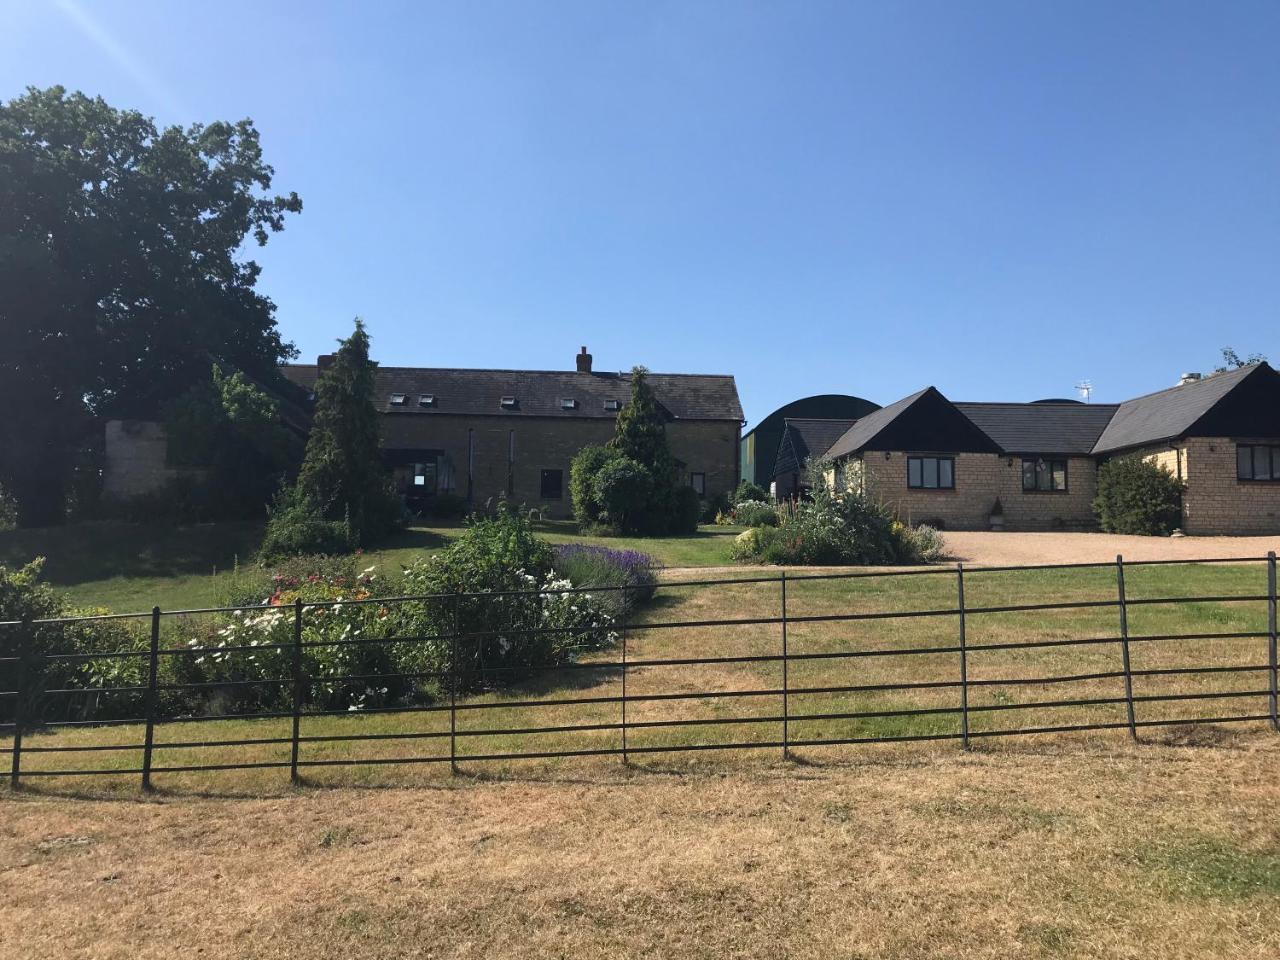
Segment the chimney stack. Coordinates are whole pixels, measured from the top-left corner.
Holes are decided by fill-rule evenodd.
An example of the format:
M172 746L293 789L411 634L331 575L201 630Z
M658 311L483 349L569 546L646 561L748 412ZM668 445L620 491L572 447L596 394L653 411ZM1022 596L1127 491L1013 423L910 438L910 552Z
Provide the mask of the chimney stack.
M317 356L317 372L323 372L331 368L334 364L336 360L336 354L323 354Z
M587 346L582 346L579 353L576 357L576 368L578 373L592 373L592 355L587 352Z
M1186 372L1181 375L1178 385L1180 386L1199 381L1202 379L1202 374L1198 372Z

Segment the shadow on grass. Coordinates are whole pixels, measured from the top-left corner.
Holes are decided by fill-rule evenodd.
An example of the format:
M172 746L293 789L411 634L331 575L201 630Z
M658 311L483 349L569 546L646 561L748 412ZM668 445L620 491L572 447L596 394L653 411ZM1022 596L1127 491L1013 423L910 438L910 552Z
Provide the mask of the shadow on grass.
M372 549L377 552L396 550L435 550L445 547L451 542L451 538L434 529L411 526L395 532L377 543ZM463 528L459 525L458 529L459 533Z
M57 586L68 586L115 577L168 577L193 574L211 574L248 561L260 543L263 525L255 522L221 523L184 526L103 522L48 528L0 531L0 565L21 565L40 555L46 558L44 579Z

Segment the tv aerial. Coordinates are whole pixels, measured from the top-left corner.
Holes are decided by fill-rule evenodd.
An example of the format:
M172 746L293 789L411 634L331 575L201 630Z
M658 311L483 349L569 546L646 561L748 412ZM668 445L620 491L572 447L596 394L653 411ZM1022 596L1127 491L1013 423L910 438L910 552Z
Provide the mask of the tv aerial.
M1076 384L1076 390L1085 403L1089 403L1093 389L1092 383L1090 379L1083 379Z

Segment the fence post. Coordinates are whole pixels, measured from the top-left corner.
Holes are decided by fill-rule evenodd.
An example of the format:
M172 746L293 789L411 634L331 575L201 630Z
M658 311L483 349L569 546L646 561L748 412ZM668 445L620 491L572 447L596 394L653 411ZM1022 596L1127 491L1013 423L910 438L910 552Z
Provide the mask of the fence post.
M451 597L452 619L452 631L450 670L450 766L451 774L457 774L458 770L456 755L456 710L457 688L459 680L458 663L458 634L460 623L458 611L458 599L456 594Z
M25 705L28 696L27 685L29 652L33 647L30 636L32 627L29 617L24 617L19 632L16 647L17 654L14 715L14 731L11 758L10 785L12 790L16 791L20 789L20 774L23 730L26 719Z
M968 688L967 671L967 644L964 577L963 564L957 563L958 614L958 624L960 656L961 704L962 734L962 748L966 751L970 749Z
M301 597L296 597L294 607L293 641L292 658L293 690L290 774L291 785L298 785L300 781L298 770L300 743L300 723L304 698L304 686L302 648L303 604Z
M786 573L784 569L781 574L781 606L782 622L781 626L782 656L782 701L783 723L783 760L789 759L789 665Z
M627 671L628 649L628 637L627 626L624 619L622 626L621 667L621 725L622 747L622 762L624 766L629 766L627 715Z
M1269 644L1269 672L1270 682L1269 705L1273 729L1280 733L1280 717L1277 712L1278 688L1280 681L1277 651L1277 559L1275 551L1270 551L1267 556L1268 570L1268 622Z
M156 606L152 609L148 667L148 687L145 704L146 721L142 773L142 790L152 791L151 772L153 753L155 720L158 704L158 658L161 610Z
M1120 627L1124 677L1125 683L1125 696L1128 726L1131 739L1137 740L1133 693L1126 594L1123 559L1122 555L1117 555L1116 563Z

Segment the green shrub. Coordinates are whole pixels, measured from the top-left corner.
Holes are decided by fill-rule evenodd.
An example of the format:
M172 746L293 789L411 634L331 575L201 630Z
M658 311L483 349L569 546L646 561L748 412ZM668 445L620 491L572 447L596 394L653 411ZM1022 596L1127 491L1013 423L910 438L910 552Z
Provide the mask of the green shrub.
M679 535L696 533L703 508L701 500L692 486L679 486L674 489L672 507L669 517L669 525L668 532Z
M913 527L894 527L903 541L904 558L925 563L934 563L946 559L947 551L944 537L936 528L927 524L920 524Z
M325 571L343 569L335 563L323 562L311 573L299 560L294 573L272 575L273 592L265 605L246 606L216 620L187 642L187 654L169 657L179 683L198 684L196 689L183 692L182 699L167 706L171 712L228 713L289 708L292 692L288 685L252 682L290 676L296 600L303 600L302 664L311 707L329 710L356 710L404 702L415 697L414 680L392 676L405 671L401 664L412 645L405 643L354 643L349 641L388 639L400 625L386 606L360 603L385 590L370 570L357 574Z
M27 728L49 721L137 716L139 693L44 694L46 690L92 686L136 686L144 682L145 658L113 658L95 662L76 659L46 659L55 654L110 653L146 649L146 633L125 621L83 620L67 623L36 623L15 627L0 627L0 658L25 657L25 665L0 659L0 690L23 690L22 706ZM62 597L40 579L44 561L41 557L22 567L13 569L0 565L0 621L33 621L103 614L105 610L77 610L70 608ZM17 704L15 697L0 698L0 722L12 722Z
M781 535L777 528L765 527L753 527L735 537L732 549L732 556L735 560L744 562L761 561L767 547Z
M403 589L410 595L463 594L443 601L413 601L397 607L394 615L406 619L415 636L448 638L456 634L460 689L473 690L525 682L539 675L528 669L566 662L578 650L608 645L614 641L613 621L600 599L590 594L560 593L573 585L552 573L552 546L535 536L526 516L506 510L493 518L478 520L447 548L434 556L418 560L405 571ZM414 644L413 669L446 671L452 669L451 639Z
M779 517L778 508L772 504L754 500L742 500L734 508L733 517L736 522L747 527L768 526L775 527L779 525Z
M1126 457L1105 462L1098 471L1097 491L1093 506L1101 528L1105 532L1138 535L1168 535L1181 522L1181 499L1185 485L1162 467L1137 457Z
M596 477L604 466L621 455L617 451L601 446L588 446L582 448L572 460L570 471L570 491L575 518L583 527L599 524L603 507L596 496Z
M836 496L824 484L814 488L812 500L788 504L780 510L779 527L754 527L735 541L734 552L735 559L786 565L871 565L912 562L918 559L913 545L883 507L860 494L848 493Z
M606 448L585 447L573 461L570 481L576 519L585 530L600 526L609 531L659 535L696 528L697 515L689 526L692 507L687 495L679 493L675 463L666 440L665 425L668 416L656 400L643 367L635 367L631 376L631 399L618 416L614 435Z
M620 532L635 532L641 529L642 517L651 502L654 490L653 477L645 467L625 456L615 456L605 463L594 476L594 499L600 506L599 520Z
M293 487L284 489L277 495L259 551L260 559L267 562L293 556L322 554L337 554L349 552L356 544L347 521L328 520L318 506Z
M771 497L766 489L744 478L740 482L733 494L732 501L734 505L746 501L768 501Z

